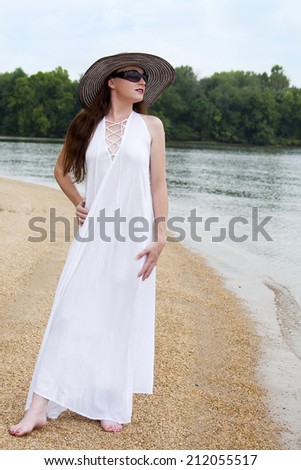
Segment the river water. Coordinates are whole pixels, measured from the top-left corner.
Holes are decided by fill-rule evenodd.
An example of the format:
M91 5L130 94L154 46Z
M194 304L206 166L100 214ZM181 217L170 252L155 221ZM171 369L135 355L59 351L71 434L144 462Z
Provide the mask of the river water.
M300 386L301 380L301 224L301 149L269 149L227 147L218 149L202 148L167 148L167 179L169 195L169 230L173 232L173 240L182 241L190 249L203 255L211 265L223 275L226 286L236 293L247 305L258 332L265 341L264 359L258 369L260 379L271 390L271 404L279 417L288 427L286 441L291 448L297 448L301 432ZM58 187L53 177L53 168L62 144L17 142L0 142L1 176L24 180ZM84 185L78 188L84 194Z
M254 284L251 279L264 285L266 289L272 290L281 309L278 313L283 335L296 356L301 360L301 235L301 149L270 151L226 149L222 150L178 149L169 149L167 170L170 199L170 215L181 215L186 222L185 241L190 247L208 256L229 279L229 284L242 296L252 304L254 300ZM198 231L192 229L192 223L188 216L195 214L203 219L195 222ZM195 234L203 238L197 241Z

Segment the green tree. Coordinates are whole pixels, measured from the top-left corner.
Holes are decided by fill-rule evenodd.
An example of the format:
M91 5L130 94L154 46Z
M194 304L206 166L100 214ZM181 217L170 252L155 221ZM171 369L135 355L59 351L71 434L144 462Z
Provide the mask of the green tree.
M296 144L301 143L301 90L295 87L291 87L283 97L279 106L279 115L280 115L278 131L278 135L281 143L287 142L292 144Z
M25 72L21 68L17 68L14 72L8 73L10 72L2 73L0 75L0 131L1 135L11 135L11 133L16 127L16 116L13 111L8 109L8 102L10 98L14 91L17 79L26 77Z
M195 99L198 93L198 80L191 67L187 66L182 66L175 69L176 71L176 79L172 87L164 94L160 98L151 108L150 111L158 116L160 113L168 119L170 124L168 132L168 137L177 140L190 140L197 139L198 135L190 124L192 120L192 107Z
M295 87L291 87L282 67L276 64L271 70L270 74L239 71L221 72L199 80L190 66L176 67L176 81L150 109L150 113L157 115L164 123L167 138L174 140L201 140L231 143L244 143L256 145L286 143L301 144L301 90ZM80 108L76 98L78 82L70 80L68 72L61 67L57 67L54 71L40 72L28 77L20 67L13 72L0 74L0 133L5 135L63 137L71 120Z
M288 90L289 86L289 81L287 77L285 76L283 67L279 66L280 65L276 65L272 67L271 72L269 79L269 82L271 87L275 92L278 96L282 94Z
M68 72L59 67L53 71L44 73L40 72L30 77L31 85L35 92L35 97L33 109L35 120L34 124L39 135L64 136L70 121L79 107L76 100L76 89L75 84L70 81Z
M11 115L15 116L15 123L14 127L16 131L16 135L23 136L32 136L32 105L34 98L34 93L30 86L29 80L27 76L23 76L25 77L20 77L15 81L15 85L12 94L8 97L7 104L7 108Z

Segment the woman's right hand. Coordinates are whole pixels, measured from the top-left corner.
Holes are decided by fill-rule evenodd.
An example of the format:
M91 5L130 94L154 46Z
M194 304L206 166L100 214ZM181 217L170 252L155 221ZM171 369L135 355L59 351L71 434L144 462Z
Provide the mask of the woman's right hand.
M85 198L83 198L81 202L76 206L76 217L77 215L79 225L83 225L88 213L88 211L85 206L86 202Z

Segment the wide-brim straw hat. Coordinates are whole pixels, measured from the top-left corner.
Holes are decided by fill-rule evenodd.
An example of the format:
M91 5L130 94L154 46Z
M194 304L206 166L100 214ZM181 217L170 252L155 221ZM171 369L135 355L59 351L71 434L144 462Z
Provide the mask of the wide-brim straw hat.
M146 87L143 101L148 105L153 104L158 98L172 83L175 77L175 71L171 64L161 57L145 53L122 53L101 58L91 65L85 73L80 81L78 89L78 97L83 108L88 108L92 103L99 92L106 78L112 73L118 69L128 66L137 66L143 69L147 74L149 79Z

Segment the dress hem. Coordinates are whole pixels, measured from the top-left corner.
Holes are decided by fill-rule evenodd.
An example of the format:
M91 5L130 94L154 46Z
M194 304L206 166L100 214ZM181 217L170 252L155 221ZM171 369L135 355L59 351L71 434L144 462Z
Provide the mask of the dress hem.
M59 406L66 409L65 410L61 410L57 416L53 417L47 415L47 412L46 414L47 418L52 419L57 419L61 413L68 410L86 418L93 420L99 421L104 420L110 420L116 422L120 424L127 424L131 423L131 419L130 421L115 420L117 419L110 417L101 417L103 418L96 417L92 417L92 416L85 413L83 413L71 408L68 406L59 402L55 399L53 399L46 395L35 391L32 392L47 400L54 403L58 406ZM154 393L150 392L133 392L136 394L144 394L151 395ZM30 404L29 406L25 406L25 411L26 411L30 408Z

